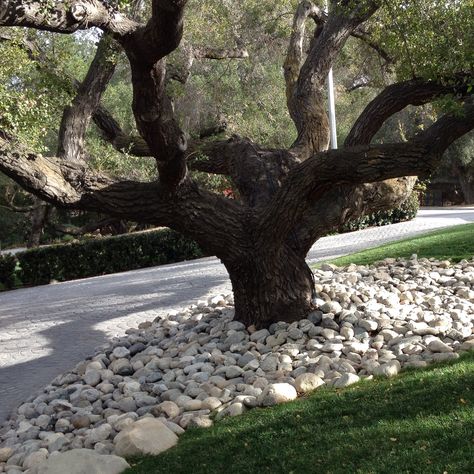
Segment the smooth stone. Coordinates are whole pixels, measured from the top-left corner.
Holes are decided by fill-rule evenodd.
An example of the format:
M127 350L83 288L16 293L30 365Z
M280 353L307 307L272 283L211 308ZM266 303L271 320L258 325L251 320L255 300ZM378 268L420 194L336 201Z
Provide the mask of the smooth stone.
M27 474L119 474L131 466L123 458L113 455L103 455L89 449L74 449L67 452L51 456L45 461L38 465L32 467Z
M23 468L25 469L29 469L36 465L37 465L45 461L48 457L49 453L47 449L43 448L39 449L39 450L32 453L27 456L23 462Z
M213 425L213 421L209 417L203 416L198 416L191 418L187 426L189 428L208 428L212 426Z
M324 381L316 375L312 373L304 373L295 378L295 387L298 393L307 393L315 390L322 385L324 385Z
M89 385L93 387L100 383L101 379L101 373L97 370L90 370L86 372L84 376L84 382Z
M336 388L342 388L347 387L360 381L360 377L354 374L350 373L345 373L339 378L334 382L333 387Z
M8 460L14 453L14 449L13 449L9 447L2 447L4 448L0 448L0 463L8 461Z
M453 349L449 346L440 340L438 339L434 339L428 344L428 348L433 352L443 353L452 352L453 352Z
M297 392L295 388L291 385L287 383L274 383L266 386L262 393L258 398L258 404L261 406L271 406L293 400L297 398Z
M329 301L325 303L320 307L320 308L322 312L326 314L329 313L339 314L342 310L342 306L338 302L334 301Z
M71 422L74 427L74 428L78 429L83 428L87 428L89 427L91 423L90 418L86 415L82 415L78 414L76 415L72 415L71 418Z
M137 421L119 433L114 440L116 454L123 457L148 454L153 455L157 455L166 450L174 446L178 441L178 436L161 421L153 418L144 418Z
M388 362L377 367L373 370L373 375L377 376L381 376L390 378L396 376L400 372L401 368L401 366L398 360L393 360L389 362Z
M119 346L114 349L112 353L113 355L116 359L120 359L128 357L130 355L130 351L125 347Z

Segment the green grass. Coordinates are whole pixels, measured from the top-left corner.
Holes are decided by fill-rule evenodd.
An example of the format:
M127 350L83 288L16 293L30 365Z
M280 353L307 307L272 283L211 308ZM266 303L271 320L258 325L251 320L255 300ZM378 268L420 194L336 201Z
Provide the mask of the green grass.
M471 259L474 254L474 224L466 224L425 234L418 237L402 240L332 260L329 262L339 266L344 266L354 263L360 265L367 265L383 259L387 257L409 257L415 253L420 257L433 257L439 259L449 259L455 262L465 259Z
M132 460L132 468L125 473L194 473L343 473L474 473L474 353L469 353L454 363L434 366L425 370L407 371L395 379L363 382L344 390L322 389L305 398L269 409L255 409L245 415L221 421L211 428L188 430L181 438L177 446L157 457L148 457Z

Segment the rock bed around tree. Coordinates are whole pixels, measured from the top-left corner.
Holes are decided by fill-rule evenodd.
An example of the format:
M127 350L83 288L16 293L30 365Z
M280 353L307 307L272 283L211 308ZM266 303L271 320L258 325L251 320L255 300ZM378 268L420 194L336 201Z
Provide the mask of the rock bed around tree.
M156 454L174 445L187 427L207 427L222 418L241 414L255 407L272 406L324 386L341 388L374 376L394 376L404 367L425 367L430 363L458 358L460 353L474 348L474 260L453 265L446 261L431 261L414 257L409 260L388 259L371 267L351 265L342 270L327 264L315 271L318 309L303 320L289 324L278 322L265 329L256 330L233 320L232 295L219 296L127 331L126 335L97 350L94 357L77 365L73 370L58 377L39 394L20 406L12 418L0 430L0 471L12 474L25 471L31 474L60 472L81 473L120 473L127 465L123 457L145 453Z

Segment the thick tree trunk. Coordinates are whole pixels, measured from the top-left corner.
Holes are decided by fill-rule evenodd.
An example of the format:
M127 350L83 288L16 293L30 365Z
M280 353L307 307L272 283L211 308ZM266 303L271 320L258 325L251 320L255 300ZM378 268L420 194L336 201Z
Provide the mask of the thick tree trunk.
M314 277L304 258L299 256L286 246L277 252L264 254L249 252L248 249L242 251L241 258L232 262L223 261L229 273L233 288L236 314L235 318L247 325L254 325L258 328L266 327L275 321L296 321L306 317L309 312L314 308L313 301L314 295Z

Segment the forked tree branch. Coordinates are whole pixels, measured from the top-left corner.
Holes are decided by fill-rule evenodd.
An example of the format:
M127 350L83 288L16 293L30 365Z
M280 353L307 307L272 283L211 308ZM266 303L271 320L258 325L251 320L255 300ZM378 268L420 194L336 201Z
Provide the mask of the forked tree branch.
M324 23L322 14L313 13L315 8L310 2L301 3L295 15L294 29L291 39L286 67L287 89L287 100L290 114L297 128L298 136L291 150L303 161L314 153L328 149L329 142L329 127L325 103L325 84L328 72L337 56L349 37L364 22L371 17L378 7L378 2L364 1L362 2L351 2L347 5L343 2L334 9ZM311 14L317 17L320 24L316 29L306 58L301 66L302 33L304 33L304 22Z
M469 101L464 105L462 113L451 113L442 117L429 128L411 141L406 143L362 146L337 150L316 154L310 159L293 168L269 206L263 210L259 222L260 235L264 243L271 235L274 242L276 234L278 242L284 241L291 230L300 223L314 202L321 198L337 185L370 183L398 177L427 175L439 164L442 154L455 140L474 128L474 105Z
M57 155L69 160L74 159L79 160L84 158L85 137L91 118L98 108L101 99L115 70L116 62L116 55L118 52L118 45L113 41L111 37L104 35L99 42L95 55L84 80L78 87L77 93L70 105L66 106L62 118L59 131Z
M237 243L243 238L245 217L244 209L239 203L201 189L188 181L176 191L170 194L168 189L156 182L149 183L115 180L105 175L90 170L86 164L76 161L67 161L54 157L45 157L30 150L17 142L6 133L0 131L0 170L15 181L23 188L43 200L58 207L69 209L78 209L97 212L123 219L171 227L187 234L203 245L204 249L212 242L214 252L221 256L229 251L229 242L237 248Z

